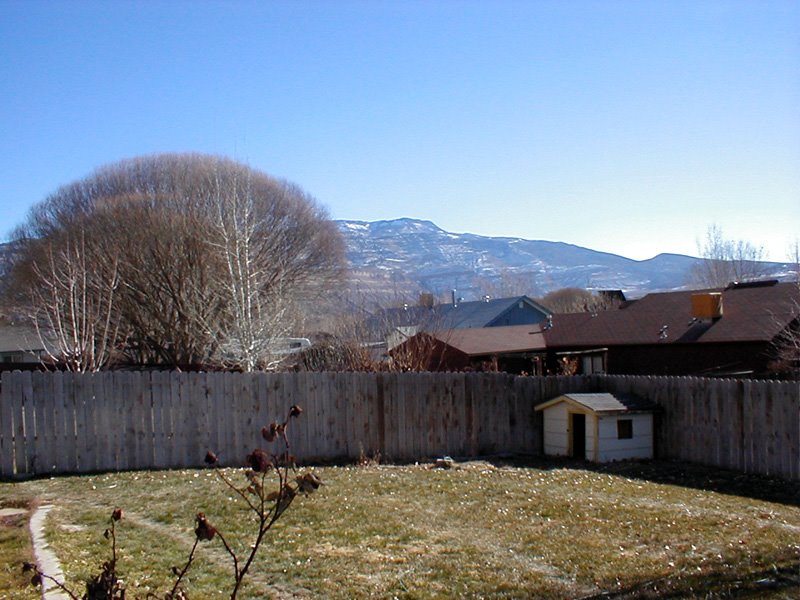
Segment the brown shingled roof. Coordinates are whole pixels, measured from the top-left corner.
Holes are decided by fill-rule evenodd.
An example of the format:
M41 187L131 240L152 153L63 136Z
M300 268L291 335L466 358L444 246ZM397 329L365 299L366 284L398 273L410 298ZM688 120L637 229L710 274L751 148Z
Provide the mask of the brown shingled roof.
M775 283L760 286L713 290L722 293L723 316L712 322L693 321L691 297L697 291L686 291L650 294L619 309L592 313L559 314L553 315L552 326L544 332L548 348L696 342L703 343L771 341L800 315L800 289L795 283Z
M458 329L436 333L435 337L444 343L459 350L469 356L478 356L519 352L545 351L545 341L541 326L537 325L528 325Z

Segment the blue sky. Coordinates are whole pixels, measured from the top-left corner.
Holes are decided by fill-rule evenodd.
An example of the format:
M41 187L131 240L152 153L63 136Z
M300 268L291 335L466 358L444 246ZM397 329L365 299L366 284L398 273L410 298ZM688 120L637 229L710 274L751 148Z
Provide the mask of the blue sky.
M133 156L168 151L206 152L233 157L269 174L295 182L325 205L333 218L369 220L411 217L431 220L448 231L563 241L643 260L661 252L696 254L696 241L713 222L729 237L764 246L772 260L783 260L800 231L800 1L468 1L166 2L0 1L0 236L23 221L29 208L62 185L90 174L97 167Z

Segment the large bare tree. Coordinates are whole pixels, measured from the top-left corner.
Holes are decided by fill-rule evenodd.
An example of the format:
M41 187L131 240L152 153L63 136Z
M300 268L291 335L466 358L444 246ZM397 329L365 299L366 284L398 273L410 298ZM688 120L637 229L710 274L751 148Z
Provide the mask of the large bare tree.
M33 209L15 236L22 250L13 270L13 290L17 298L39 316L47 294L56 293L49 282L60 267L55 259L69 262L70 268L88 274L93 281L116 281L111 303L125 339L106 339L105 344L116 344L127 360L134 363L194 366L216 364L252 369L265 365L273 339L289 332L299 304L323 293L343 273L343 240L324 210L298 187L227 159L197 154L167 154L136 158L102 168L86 178L61 188ZM63 249L63 239L74 239L78 231L92 232L82 238L87 259L78 261ZM58 323L39 322L50 330Z

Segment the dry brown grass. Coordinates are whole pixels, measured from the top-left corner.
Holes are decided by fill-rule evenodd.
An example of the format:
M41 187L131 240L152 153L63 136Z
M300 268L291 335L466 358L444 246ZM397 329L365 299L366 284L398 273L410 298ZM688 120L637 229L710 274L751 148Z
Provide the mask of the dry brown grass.
M797 597L800 592L800 486L788 483L666 463L629 463L600 468L560 463L502 465L471 461L449 470L418 466L325 467L316 470L327 483L317 495L299 500L269 535L245 598L367 598L571 598L602 594L606 597ZM54 478L17 484L17 492L56 504L49 526L51 540L73 585L90 574L106 555L102 534L110 509L119 505L127 512L118 529L121 556L120 570L134 597L165 587L171 566L180 563L192 540L193 515L200 509L228 536L246 540L250 525L240 504L210 471L184 470ZM231 570L224 554L215 545L204 545L186 588L192 598L224 597ZM0 498L10 491L2 484Z

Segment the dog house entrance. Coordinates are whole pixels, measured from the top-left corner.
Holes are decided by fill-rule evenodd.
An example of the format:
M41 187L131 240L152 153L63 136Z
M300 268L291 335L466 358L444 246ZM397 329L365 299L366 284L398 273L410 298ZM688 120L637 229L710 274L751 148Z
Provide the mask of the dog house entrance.
M571 457L576 458L585 459L586 451L586 421L585 414L577 413L570 413L571 425L571 444L572 450Z

